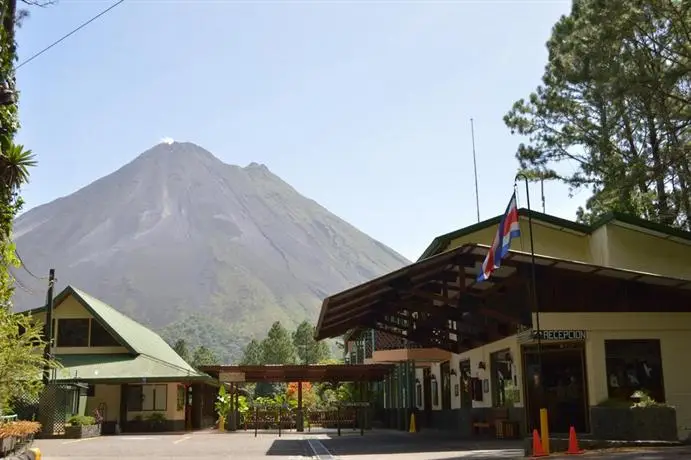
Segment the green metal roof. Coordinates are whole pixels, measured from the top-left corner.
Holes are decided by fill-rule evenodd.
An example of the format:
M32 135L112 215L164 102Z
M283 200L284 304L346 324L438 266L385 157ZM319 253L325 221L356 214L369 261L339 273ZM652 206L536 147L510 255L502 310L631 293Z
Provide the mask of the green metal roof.
M91 375L93 379L114 379L115 371L122 372L122 378L135 374L139 378L180 378L184 377L209 379L209 376L196 370L183 359L156 333L121 313L100 300L72 286L67 286L54 299L55 309L59 308L62 301L71 295L95 318L99 321L108 332L129 351L129 355L90 354L86 355L58 355L66 370L73 379L75 370L81 375ZM106 366L108 370L105 374L99 371L96 375L92 371L100 369L91 366ZM45 311L45 306L29 311L33 313ZM84 366L85 374L81 374L80 368ZM73 362L79 363L73 369ZM107 375L107 377L97 377L95 376Z
M585 234L590 234L599 228L609 223L616 221L627 225L681 239L691 241L691 233L629 215L616 212L607 213L591 225L579 223L535 211L529 211L522 207L519 211L520 216L530 216L534 220ZM501 219L502 214L461 229L436 237L420 257L419 261L438 254L446 250L453 240L498 224Z
M142 354L135 356L128 354L71 354L69 355L59 355L57 358L64 368L56 370L56 380L103 381L134 381L141 382L145 379L151 381L211 380L206 374L201 374L195 370L178 367Z

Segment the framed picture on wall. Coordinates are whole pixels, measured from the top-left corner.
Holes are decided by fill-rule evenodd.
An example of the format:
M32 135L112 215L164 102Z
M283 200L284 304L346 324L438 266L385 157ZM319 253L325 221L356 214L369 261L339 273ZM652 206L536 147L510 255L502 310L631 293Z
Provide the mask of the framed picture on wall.
M455 387L454 392L456 397L460 396L459 395L459 385L460 384L456 383L454 389Z

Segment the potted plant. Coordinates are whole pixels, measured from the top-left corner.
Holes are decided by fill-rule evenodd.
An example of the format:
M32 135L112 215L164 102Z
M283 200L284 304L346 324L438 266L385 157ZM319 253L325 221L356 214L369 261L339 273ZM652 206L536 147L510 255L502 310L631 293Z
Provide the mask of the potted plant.
M65 438L76 439L95 437L101 435L101 425L97 422L96 417L79 415L75 415L70 417L65 428Z
M215 404L215 408L218 416L218 428L221 432L225 431L225 425L228 415L230 411L231 401L232 396L226 392L225 385L221 385L217 397Z

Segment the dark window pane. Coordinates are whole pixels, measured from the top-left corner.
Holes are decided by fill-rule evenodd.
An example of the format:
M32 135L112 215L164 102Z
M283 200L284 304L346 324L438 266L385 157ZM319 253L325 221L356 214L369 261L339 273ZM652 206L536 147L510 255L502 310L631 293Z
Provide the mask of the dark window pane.
M490 354L490 364L492 396L492 402L494 407L511 407L515 396L513 390L514 386L513 382L514 378L513 373L513 361L510 349L506 349Z
M660 346L660 341L656 339L647 340L605 340L606 367L609 398L630 401L634 392L643 391L658 402L665 402L665 397Z
M92 318L91 323L91 332L90 339L92 347L101 347L118 346L120 345L116 339L96 320Z
M143 393L141 385L128 385L127 390L127 407L128 411L142 411Z
M58 319L58 326L57 347L88 347L89 319Z

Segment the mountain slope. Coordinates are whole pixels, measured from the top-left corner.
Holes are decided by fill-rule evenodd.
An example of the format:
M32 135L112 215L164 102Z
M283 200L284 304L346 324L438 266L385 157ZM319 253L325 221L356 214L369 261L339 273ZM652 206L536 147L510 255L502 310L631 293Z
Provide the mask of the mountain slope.
M244 168L226 164L196 144L177 143L156 145L125 166L70 195L28 211L16 220L15 239L20 255L32 269L56 267L59 288L69 283L75 285L172 338L182 337L215 347L227 360L235 356L248 338L265 332L273 321L280 320L289 326L307 318L314 320L323 297L407 264L407 260L303 196L262 165L253 163ZM17 289L16 309L27 309L44 303L44 285L18 271L19 281L33 292Z

